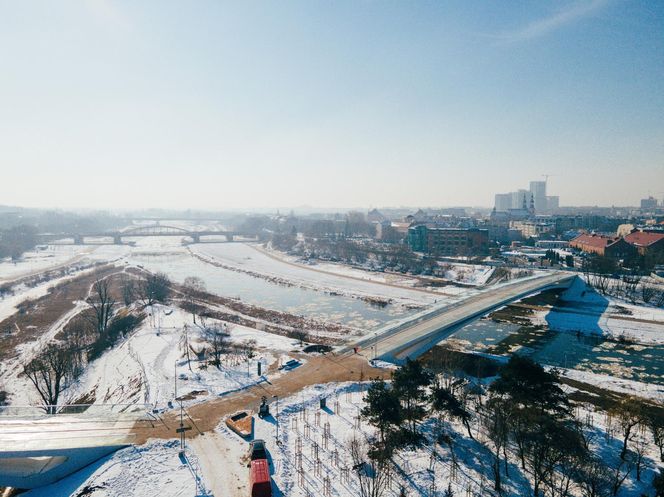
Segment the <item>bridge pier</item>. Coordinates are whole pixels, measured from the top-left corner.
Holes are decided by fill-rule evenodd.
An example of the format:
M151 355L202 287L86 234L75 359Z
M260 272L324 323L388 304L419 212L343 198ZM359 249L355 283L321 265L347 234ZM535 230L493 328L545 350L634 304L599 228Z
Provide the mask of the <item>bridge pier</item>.
M75 246L76 245L83 245L84 243L84 237L81 235L74 235L73 237Z
M226 237L227 242L233 242L234 240L234 235L232 234L227 234Z
M193 243L200 243L200 235L195 233L192 233L191 236Z
M122 245L122 240L121 235L117 234L113 236L113 243L116 245Z

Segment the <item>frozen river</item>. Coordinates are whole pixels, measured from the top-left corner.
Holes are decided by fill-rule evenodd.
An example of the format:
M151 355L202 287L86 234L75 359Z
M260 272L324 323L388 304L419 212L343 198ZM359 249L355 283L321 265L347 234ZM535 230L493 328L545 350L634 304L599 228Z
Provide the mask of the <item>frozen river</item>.
M607 375L628 380L664 385L664 346L622 343L597 336L578 335L570 332L557 332L546 328L538 329L502 322L495 322L490 319L482 319L464 327L450 336L446 341L461 346L467 350L501 354L505 354L516 351L528 355L538 362L552 366L574 369L587 372Z
M136 243L127 256L127 261L155 272L162 271L175 281L182 282L189 276L201 277L209 291L222 296L238 298L245 302L267 308L339 323L363 329L371 329L379 327L392 320L416 312L401 305L376 306L356 297L344 294L342 284L348 292L370 295L378 295L388 299L397 297L401 290L368 282L360 282L337 276L333 284L322 274L304 269L291 274L295 268L284 263L264 256L249 246L237 243L224 243L195 246L195 250L201 250L220 262L305 283L310 287L290 286L276 283L244 273L219 267L196 258L175 238L155 238L133 239ZM434 298L418 291L419 303L426 303ZM314 286L320 286L320 290L313 290ZM252 257L258 261L252 265ZM406 295L410 290L404 289Z

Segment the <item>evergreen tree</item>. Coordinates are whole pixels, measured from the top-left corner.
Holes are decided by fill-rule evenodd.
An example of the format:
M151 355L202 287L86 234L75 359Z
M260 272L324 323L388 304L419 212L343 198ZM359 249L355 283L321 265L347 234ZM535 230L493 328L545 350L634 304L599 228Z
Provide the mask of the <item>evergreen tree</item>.
M404 444L419 442L420 436L417 430L417 423L426 416L425 404L427 400L427 393L426 389L431 385L432 379L432 374L424 369L419 362L408 359L405 365L394 372L393 377L393 387L401 402L403 420L405 421L407 428L403 442Z
M375 426L379 430L381 443L385 441L390 432L398 428L402 420L401 413L401 407L399 399L394 390L382 379L375 379L371 384L364 399L366 404L361 411L361 415L367 419L371 425Z
M469 411L465 409L461 402L454 395L450 390L437 383L431 390L429 397L431 404L431 408L434 412L445 413L454 418L461 420L466 428L469 436L472 440L474 438L471 432L469 421L471 419L471 415Z

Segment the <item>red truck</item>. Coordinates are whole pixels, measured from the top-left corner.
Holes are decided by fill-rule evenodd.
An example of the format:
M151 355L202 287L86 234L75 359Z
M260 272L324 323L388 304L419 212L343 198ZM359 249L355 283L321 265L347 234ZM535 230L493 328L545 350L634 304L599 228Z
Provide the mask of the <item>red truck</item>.
M256 459L251 461L250 480L251 497L272 497L269 465L267 459Z

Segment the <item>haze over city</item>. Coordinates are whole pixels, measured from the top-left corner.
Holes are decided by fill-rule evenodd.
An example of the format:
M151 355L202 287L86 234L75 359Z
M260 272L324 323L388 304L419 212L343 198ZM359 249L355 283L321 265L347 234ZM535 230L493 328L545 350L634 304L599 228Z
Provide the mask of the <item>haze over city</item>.
M198 2L195 7L179 2L125 2L90 0L79 2L3 2L1 8L0 153L3 175L0 187L2 204L36 207L91 208L200 208L426 206L493 206L495 193L512 190L549 174L549 190L559 196L561 205L635 205L649 194L661 199L664 188L664 4L658 2L581 1L490 3L468 2Z

